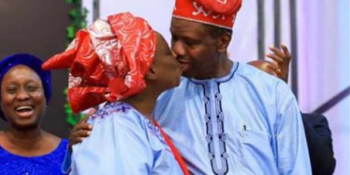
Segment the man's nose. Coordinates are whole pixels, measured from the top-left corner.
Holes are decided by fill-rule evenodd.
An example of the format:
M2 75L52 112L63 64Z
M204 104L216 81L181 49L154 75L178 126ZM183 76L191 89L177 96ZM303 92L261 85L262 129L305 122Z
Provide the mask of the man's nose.
M182 56L186 55L186 51L184 46L182 42L181 41L177 41L173 43L172 48L173 53L177 56L174 57Z

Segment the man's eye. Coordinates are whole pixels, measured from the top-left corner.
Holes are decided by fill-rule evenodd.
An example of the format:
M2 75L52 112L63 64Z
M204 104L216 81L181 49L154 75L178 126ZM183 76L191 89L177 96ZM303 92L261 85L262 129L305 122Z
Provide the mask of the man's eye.
M198 44L198 42L194 41L186 41L187 45L191 45L190 46Z

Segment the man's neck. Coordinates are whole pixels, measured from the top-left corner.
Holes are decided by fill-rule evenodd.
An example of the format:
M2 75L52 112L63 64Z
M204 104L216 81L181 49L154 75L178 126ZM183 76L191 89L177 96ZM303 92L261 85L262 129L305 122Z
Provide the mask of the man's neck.
M229 75L233 66L233 61L232 61L226 57L228 56L225 55L225 58L220 58L218 62L207 69L208 71L203 73L203 74L193 78L196 78L194 79L202 80L216 78L221 78L226 76Z
M227 58L228 59L223 60L225 61L220 62L217 68L217 70L215 76L212 77L214 78L221 78L226 76L229 75L233 66L233 61L232 61Z

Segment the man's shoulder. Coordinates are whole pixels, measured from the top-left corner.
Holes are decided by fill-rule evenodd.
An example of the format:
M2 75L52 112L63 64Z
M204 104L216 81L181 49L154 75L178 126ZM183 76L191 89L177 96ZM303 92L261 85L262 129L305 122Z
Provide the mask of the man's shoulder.
M289 86L282 80L276 77L266 73L250 65L243 63L239 63L239 68L236 76L232 82L234 87L234 83L236 82L244 85L245 89L249 89L249 91L253 92L257 95L264 99L275 99L277 103L289 103L294 101L295 99L294 95Z
M245 63L238 63L239 65L238 69L235 74L233 79L232 79L231 83L236 83L245 84L245 85L254 89L259 92L262 91L269 93L277 91L280 91L280 89L287 91L291 89L289 87L285 82L278 78L262 71L252 66Z
M246 79L246 80L255 81L262 83L271 83L275 84L281 81L280 79L267 73L256 68L255 67L245 63L237 62L238 66L238 69L235 76Z

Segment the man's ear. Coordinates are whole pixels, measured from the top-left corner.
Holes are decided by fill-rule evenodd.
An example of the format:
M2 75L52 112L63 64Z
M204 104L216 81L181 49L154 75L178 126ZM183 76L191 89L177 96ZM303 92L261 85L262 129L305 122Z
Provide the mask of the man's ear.
M146 79L150 80L154 80L158 79L158 70L157 68L153 63L148 70L145 76Z
M218 46L218 51L221 52L226 52L231 40L231 36L232 37L230 33L224 32L226 33L224 33L220 36L217 38L219 39Z

